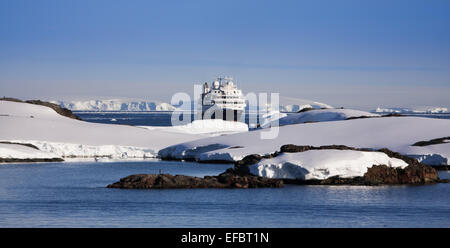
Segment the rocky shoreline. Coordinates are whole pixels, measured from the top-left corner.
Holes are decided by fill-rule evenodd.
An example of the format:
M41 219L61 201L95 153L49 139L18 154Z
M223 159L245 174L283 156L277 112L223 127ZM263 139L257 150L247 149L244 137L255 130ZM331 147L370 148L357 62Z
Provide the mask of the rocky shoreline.
M121 179L120 181L106 186L110 188L135 189L178 189L182 188L186 189L197 188L259 188L263 187L278 188L282 187L286 184L309 185L356 185L367 186L390 185L420 185L440 183L448 183L450 180L441 180L438 176L437 170L432 167L419 162L417 160L386 149L380 149L375 151L383 152L390 157L398 158L403 160L409 165L402 169L390 167L386 165L374 165L362 176L350 178L332 177L321 180L315 179L309 180L287 179L274 179L259 177L251 174L249 167L265 158L269 158L274 157L284 152L301 152L309 150L330 149L368 151L374 151L370 149L360 149L344 146L338 146L337 145L316 147L308 146L285 145L280 148L280 152L265 156L261 156L256 154L246 156L241 160L235 163L234 167L217 176L206 176L203 178L181 175L157 174L143 174L131 175Z
M227 172L226 172L216 176L205 176L204 178L181 175L159 174L141 174L131 175L123 178L118 182L108 185L107 188L136 189L182 189L205 188L260 188L264 187L277 188L283 187L283 181L281 180L258 177L250 175L242 176Z
M29 158L25 159L11 158L0 158L0 163L22 163L41 162L64 162L64 159L60 158Z

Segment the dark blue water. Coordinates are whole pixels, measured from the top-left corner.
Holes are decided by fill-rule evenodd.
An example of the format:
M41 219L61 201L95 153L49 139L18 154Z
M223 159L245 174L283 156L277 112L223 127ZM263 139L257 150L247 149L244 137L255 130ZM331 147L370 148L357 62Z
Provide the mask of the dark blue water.
M171 126L171 112L73 112L84 120L90 122L100 123L117 124L133 125L142 126ZM450 114L418 114L416 115L409 115L411 116L415 116L431 118L450 119ZM248 113L245 117L245 121L248 125L249 121L249 117ZM193 114L191 119L193 120Z
M401 186L379 187L345 186L290 186L280 189L224 189L158 190L126 190L105 188L106 185L114 182L127 175L138 173L158 173L160 168L165 173L201 176L217 174L225 170L229 165L170 162L154 160L106 163L83 162L61 163L7 164L0 164L0 227L450 227L450 184L441 184L426 186ZM441 172L440 177L450 178L449 172Z
M78 112L74 111L74 113L85 121L97 123L118 124L128 125L145 126L171 126L171 112Z

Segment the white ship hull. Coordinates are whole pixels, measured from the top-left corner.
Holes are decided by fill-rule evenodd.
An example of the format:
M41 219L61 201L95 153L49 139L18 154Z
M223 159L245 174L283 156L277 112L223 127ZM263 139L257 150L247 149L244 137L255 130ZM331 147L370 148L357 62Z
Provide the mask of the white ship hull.
M240 119L245 116L243 116L244 111L242 110L226 108L222 108L214 106L203 106L202 109L202 119L220 119L228 121L244 121Z

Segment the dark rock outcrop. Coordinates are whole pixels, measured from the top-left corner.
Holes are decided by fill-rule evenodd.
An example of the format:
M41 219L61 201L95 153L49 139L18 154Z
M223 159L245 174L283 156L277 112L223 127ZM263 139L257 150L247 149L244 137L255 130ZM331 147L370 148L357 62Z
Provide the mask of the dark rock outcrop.
M2 97L4 98L0 98L0 100L6 101L19 102L32 104L44 106L52 108L54 111L63 116L78 120L81 120L81 118L74 114L73 113L72 111L66 108L63 108L57 104L52 103L44 101L38 100L31 100L23 101L19 99L6 97Z
M435 183L439 181L438 173L433 167L420 164L411 164L403 169L399 168L395 168L384 165L375 165L369 169L364 175L364 179L369 182L373 184L391 184L389 185L398 184L422 184Z
M304 152L310 150L325 150L329 149L340 150L345 150L364 151L374 151L373 149L363 148L356 148L343 145L330 145L320 146L318 147L306 145L306 146L303 145L299 145L287 144L280 147L280 153L291 153Z
M38 150L39 150L39 148L32 144L26 143L11 142L7 141L0 141L0 144L9 144L20 145L32 148Z
M136 189L174 189L209 188L251 188L272 187L276 188L283 187L283 180L271 179L253 176L240 176L230 172L226 172L216 176L206 176L203 178L181 175L159 174L143 174L131 175L121 179L120 181L106 186L109 188Z
M283 180L285 184L314 185L357 185L366 186L389 185L417 185L439 183L445 183L449 180L440 180L435 169L429 166L413 164L408 166L403 169L390 167L386 165L374 165L362 176L347 178L343 178L336 176L321 180L317 179L305 180L285 179Z
M413 144L412 146L425 146L438 144L449 143L445 141L448 140L450 140L450 135L449 137L445 137L433 139L428 141L420 141Z
M9 158L0 158L0 163L20 163L39 162L62 162L65 161L61 158L29 158L25 159Z
M388 114L383 115L380 117L403 117L406 116L398 113L390 113Z
M52 103L39 100L28 100L24 102L37 105L40 105L52 108L54 111L63 116L78 120L81 120L81 118L74 114L73 113L72 111L66 108L63 108L57 104Z

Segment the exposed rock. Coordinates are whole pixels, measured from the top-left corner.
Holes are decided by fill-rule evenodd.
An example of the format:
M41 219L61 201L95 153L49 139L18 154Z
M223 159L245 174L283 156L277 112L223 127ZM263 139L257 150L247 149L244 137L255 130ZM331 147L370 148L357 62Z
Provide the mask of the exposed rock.
M450 136L448 137L446 137L434 139L427 141L420 141L413 144L412 146L425 146L438 144L449 143L445 140L450 140Z
M404 117L404 115L397 113L390 113L388 114L380 116L382 117Z
M0 141L0 144L10 144L21 145L36 149L37 150L39 150L39 148L32 144L26 143L11 142L7 141Z
M19 163L38 162L62 162L65 161L61 158L29 158L25 159L9 158L0 158L0 163Z
M448 182L449 180L440 180L435 169L429 166L414 164L416 165L409 165L403 169L390 167L385 165L375 165L368 169L368 170L362 177L344 178L336 176L321 180L316 179L308 180L283 179L284 183L289 184L312 185L363 185L367 186L386 185L396 185L405 184L414 185L421 184L444 183Z
M178 189L182 188L186 189L195 188L248 188L271 187L283 187L283 180L271 179L253 176L241 176L226 171L218 176L206 176L203 178L181 175L159 174L143 174L131 175L119 180L121 181L106 186L109 188L136 189Z
M251 165L256 163L260 161L263 157L260 155L256 154L252 154L244 157L243 159L236 162L235 165L239 166L242 165Z
M345 120L348 120L360 119L373 118L379 118L379 116L353 116L355 117L350 117Z
M363 178L365 177L342 178L338 176L334 176L326 179L321 180L317 179L302 180L292 179L283 179L284 183L287 184L308 185L356 185L354 186L363 185L373 185L368 182Z
M403 169L399 168L395 168L389 167L385 165L378 165L368 169L364 176L365 180L374 184L422 184L435 183L439 181L438 173L433 167L420 164L411 164Z
M303 152L311 150L326 150L330 149L339 150L346 150L365 151L374 151L373 149L363 148L358 148L350 147L343 145L328 145L316 147L307 145L305 146L299 145L287 144L280 147L280 153L287 152L285 153L290 153Z
M66 108L62 108L62 107L56 104L39 100L28 100L24 102L28 103L38 105L46 106L51 108L61 115L67 117L74 119L81 120L81 118L77 116L70 110Z

